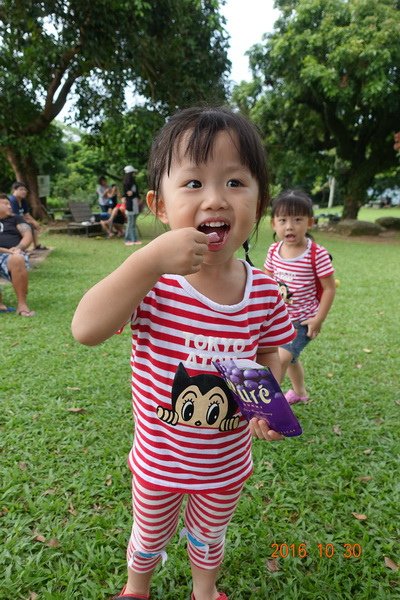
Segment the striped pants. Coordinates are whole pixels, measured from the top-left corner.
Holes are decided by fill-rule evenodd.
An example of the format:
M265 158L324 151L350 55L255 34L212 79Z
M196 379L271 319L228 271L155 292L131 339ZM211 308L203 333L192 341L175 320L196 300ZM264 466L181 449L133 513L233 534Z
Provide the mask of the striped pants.
M167 557L165 548L176 531L182 504L185 494L156 491L143 487L133 478L132 492L134 521L127 551L128 566L137 573L150 572L161 558L164 563ZM223 560L225 536L228 525L235 511L243 486L223 492L199 493L188 494L184 514L184 526L180 537L186 536L188 553L191 562L197 567L203 569L213 569L218 567Z

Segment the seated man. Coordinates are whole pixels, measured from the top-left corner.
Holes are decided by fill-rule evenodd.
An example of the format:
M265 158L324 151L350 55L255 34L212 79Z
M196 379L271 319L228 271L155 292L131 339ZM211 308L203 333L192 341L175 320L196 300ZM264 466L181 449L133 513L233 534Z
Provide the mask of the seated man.
M12 212L16 215L21 215L30 227L32 231L34 250L47 250L47 248L39 244L38 237L40 228L40 224L33 218L29 211L29 205L27 201L28 188L24 183L16 181L12 186L12 193L9 198L12 208Z
M17 297L17 314L26 317L32 317L35 313L29 309L27 304L29 259L26 251L28 247L32 242L32 236L31 229L21 216L17 216L13 215L11 205L6 194L0 194L0 276L7 280L11 281ZM0 312L8 312L7 307L1 303L0 297Z

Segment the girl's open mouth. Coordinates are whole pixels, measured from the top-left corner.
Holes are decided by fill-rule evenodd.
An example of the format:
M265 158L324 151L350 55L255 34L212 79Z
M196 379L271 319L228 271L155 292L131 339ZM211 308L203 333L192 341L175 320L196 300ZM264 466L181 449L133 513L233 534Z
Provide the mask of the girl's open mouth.
M209 250L218 250L222 246L226 239L230 228L228 224L223 221L211 221L201 224L197 229L209 236L213 234L209 240Z

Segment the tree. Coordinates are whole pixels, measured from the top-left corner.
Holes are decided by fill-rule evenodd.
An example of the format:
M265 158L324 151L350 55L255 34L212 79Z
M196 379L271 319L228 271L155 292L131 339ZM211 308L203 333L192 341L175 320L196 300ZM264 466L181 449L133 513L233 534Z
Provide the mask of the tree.
M250 109L251 115L263 131L267 140L272 142L271 153L276 165L284 166L286 174L298 176L299 167L313 174L317 165L325 176L329 173L339 179L344 193L344 218L356 218L360 207L366 200L366 191L373 181L376 174L386 171L398 162L393 147L394 123L398 122L400 111L400 16L398 0L277 0L275 4L282 12L273 33L265 36L265 42L253 47L250 52L250 62L254 76L261 90ZM238 90L235 98L245 103L245 97Z
M141 0L95 0L68 0L64 2L1 0L0 6L0 150L7 158L17 179L25 180L31 191L30 199L35 216L40 216L36 179L39 158L45 147L44 133L66 104L67 98L72 98L77 121L86 126L125 109L125 86L130 82L136 94L140 94L163 112L197 101L222 101L226 94L224 74L229 66L226 53L227 39L218 10L220 2L216 0L159 0L152 2Z

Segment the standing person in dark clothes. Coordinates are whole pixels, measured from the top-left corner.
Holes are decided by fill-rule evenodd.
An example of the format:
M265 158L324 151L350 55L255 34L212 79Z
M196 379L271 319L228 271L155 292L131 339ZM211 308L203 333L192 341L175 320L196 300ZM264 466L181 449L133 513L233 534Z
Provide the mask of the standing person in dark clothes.
M140 197L138 187L135 178L137 171L133 166L128 165L124 167L123 196L126 208L125 212L127 219L127 223L125 233L125 245L129 246L132 245L138 245L142 243L139 238L136 222L137 217L140 212Z

